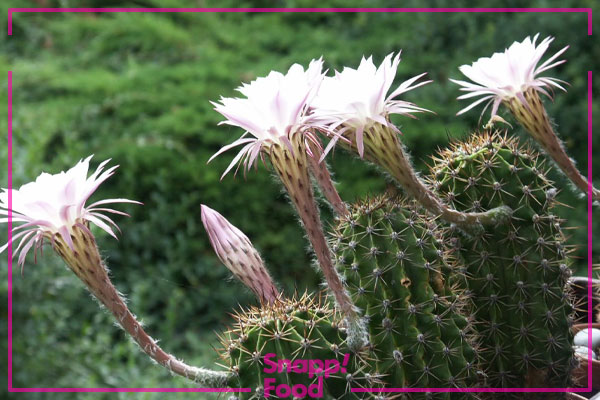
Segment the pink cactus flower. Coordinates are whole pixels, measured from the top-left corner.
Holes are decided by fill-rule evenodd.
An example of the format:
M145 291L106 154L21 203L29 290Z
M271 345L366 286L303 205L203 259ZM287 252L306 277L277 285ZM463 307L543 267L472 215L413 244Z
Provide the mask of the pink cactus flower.
M91 155L67 171L56 174L43 173L33 182L25 184L18 189L4 190L0 195L0 214L6 216L11 212L13 222L18 223L13 228L13 240L21 239L14 254L19 254L18 264L23 266L28 251L34 246L35 252L42 247L44 238L54 243L57 239L62 240L73 253L77 250L72 240L73 229L78 228L88 232L88 224L92 223L116 238L113 228L118 229L116 224L106 213L126 215L126 213L105 207L109 204L120 203L129 203L142 204L136 201L120 198L100 200L86 206L89 198L103 182L113 175L118 165L105 170L103 169L110 160L103 161L88 178L89 163ZM8 247L8 243L0 249L0 254ZM0 222L8 223L8 218L4 217ZM9 192L12 203L9 210Z

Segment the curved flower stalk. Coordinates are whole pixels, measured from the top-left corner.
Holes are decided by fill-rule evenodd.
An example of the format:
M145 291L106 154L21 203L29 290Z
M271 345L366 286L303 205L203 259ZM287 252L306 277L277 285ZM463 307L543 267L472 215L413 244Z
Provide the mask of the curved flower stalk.
M417 175L398 137L399 131L389 120L389 114L398 114L415 118L413 114L429 111L412 103L396 99L400 95L432 81L419 81L425 73L416 76L404 82L388 96L400 59L400 52L395 57L392 53L387 56L378 68L374 64L371 56L367 59L363 58L357 70L346 67L340 72L336 72L335 77L326 77L321 85L317 96L312 104L312 117L316 124L327 126L325 133L333 137L329 143L328 148L338 143L365 159L382 167L390 173L406 191L432 213L440 216L449 222L470 226L482 223L495 223L508 212L503 208L480 213L464 213L451 209L440 200ZM346 141L337 140L344 137Z
M201 218L212 246L220 261L242 282L255 293L261 302L269 304L275 303L280 297L280 293L273 282L258 252L244 233L230 223L219 213L205 205L201 205Z
M349 216L349 211L347 206L341 198L334 184L329 170L325 161L321 159L323 155L323 150L320 142L307 141L307 144L309 155L308 159L311 173L316 180L321 190L325 197L331 205L335 213L341 217Z
M88 178L88 173L90 156L67 171L54 175L43 173L34 182L23 185L18 189L5 190L0 195L0 212L4 215L10 215L12 220L20 224L13 228L13 240L21 239L14 254L19 254L18 263L22 268L29 249L33 248L35 253L42 248L45 241L50 242L53 248L88 289L115 317L121 326L152 359L172 372L185 377L202 385L224 387L229 377L227 373L189 366L161 349L154 340L147 334L125 303L120 294L111 282L105 265L102 261L95 238L90 229L90 224L94 224L116 238L113 228L118 229L117 225L105 213L127 215L126 213L105 207L109 204L120 203L142 204L136 201L121 198L100 200L89 205L85 203L99 186L114 173L117 165L103 171L109 160L104 161ZM9 246L8 242L0 251L4 251ZM3 218L0 222L8 222L8 218ZM9 195L12 201L9 207Z
M247 170L255 164L259 155L263 158L267 156L282 182L298 213L310 240L328 285L335 297L342 312L351 320L358 320L354 305L345 291L332 262L331 253L324 235L309 176L309 166L308 143L318 144L318 140L313 132L308 127L307 108L314 97L322 80L322 59L312 61L306 71L299 64L294 64L285 75L273 71L266 77L259 78L249 84L245 84L237 89L246 98L221 98L219 103L213 103L215 110L225 116L226 120L221 123L240 127L246 131L239 139L219 150L209 161L226 151L236 146L243 146L224 173L223 177L237 164Z
M460 90L468 92L457 99L466 99L479 98L457 113L459 115L486 101L485 111L491 105L491 113L492 121L496 116L500 104L504 104L518 121L532 136L556 163L567 177L581 190L586 194L588 189L588 181L577 169L573 160L568 157L562 143L555 132L540 97L540 92L551 99L554 88L566 91L562 85L567 83L558 79L539 75L567 61L558 59L570 46L564 47L541 64L537 65L555 38L549 36L536 45L539 34L535 34L533 41L529 36L522 42L515 42L503 52L494 54L490 57L481 58L470 65L463 65L458 69L473 82L449 79L461 86ZM600 191L593 187L593 199L600 199Z

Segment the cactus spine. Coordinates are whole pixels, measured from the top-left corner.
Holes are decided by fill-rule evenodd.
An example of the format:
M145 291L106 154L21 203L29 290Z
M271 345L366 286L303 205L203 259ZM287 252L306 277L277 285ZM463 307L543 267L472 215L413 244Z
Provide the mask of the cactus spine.
M571 333L570 329L572 308L568 293L567 280L570 273L567 256L568 251L561 228L561 221L553 212L557 191L545 175L543 162L534 151L519 145L518 141L499 134L486 132L473 136L465 144L458 144L440 153L433 166L433 186L452 206L465 211L485 210L504 204L515 210L508 223L486 228L477 235L458 237L455 231L455 244L463 259L467 278L463 282L470 296L475 319L475 327L481 338L483 367L488 378L488 385L494 387L568 387L572 364Z

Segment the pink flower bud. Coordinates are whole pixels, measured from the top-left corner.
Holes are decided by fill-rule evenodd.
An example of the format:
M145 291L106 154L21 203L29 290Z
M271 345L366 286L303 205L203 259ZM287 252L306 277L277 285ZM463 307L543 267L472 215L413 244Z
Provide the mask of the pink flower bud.
M205 205L201 205L201 218L209 237L212 246L221 262L241 281L256 294L261 301L272 303L279 297L279 293L267 271L259 254L245 234L226 220L223 216Z

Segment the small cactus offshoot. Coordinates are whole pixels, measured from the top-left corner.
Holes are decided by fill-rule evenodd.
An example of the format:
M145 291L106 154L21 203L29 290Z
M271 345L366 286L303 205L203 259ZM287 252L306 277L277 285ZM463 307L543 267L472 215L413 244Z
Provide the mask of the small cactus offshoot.
M260 308L254 307L234 314L235 324L221 335L222 348L220 354L223 363L229 370L233 377L228 382L232 388L252 388L252 394L240 393L237 398L244 399L279 398L276 393L278 389L285 391L289 388L304 388L312 391L319 390L325 398L358 398L349 389L356 387L369 387L377 380L363 371L367 366L361 358L360 354L352 352L348 347L345 340L346 333L344 318L320 296L316 297L306 294L285 299L273 304L263 304ZM311 375L306 369L310 360L318 360L324 363L328 360L337 360L339 367L338 371L328 370L324 364L323 371Z

